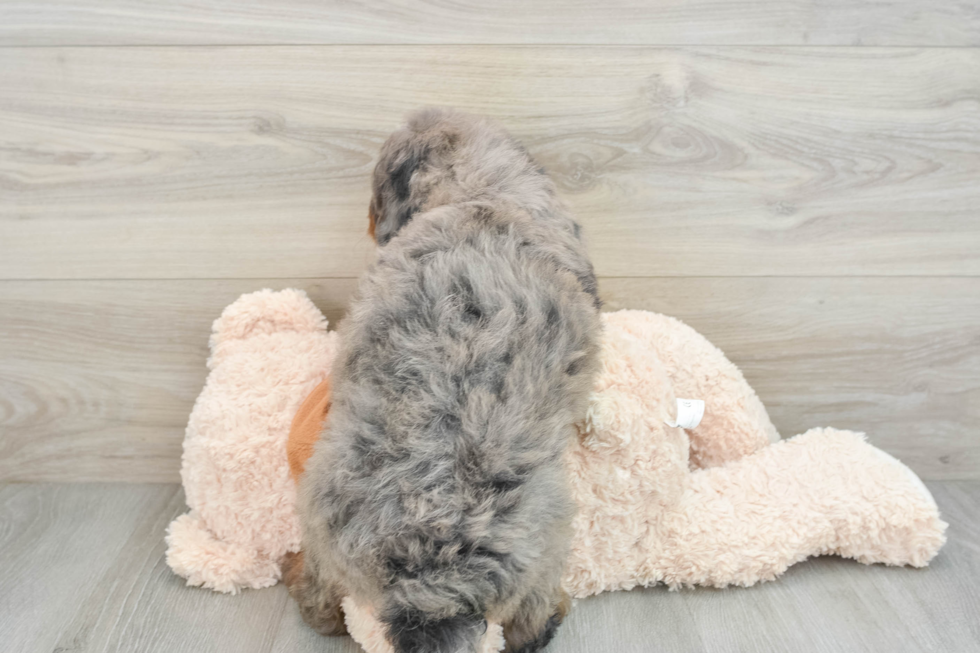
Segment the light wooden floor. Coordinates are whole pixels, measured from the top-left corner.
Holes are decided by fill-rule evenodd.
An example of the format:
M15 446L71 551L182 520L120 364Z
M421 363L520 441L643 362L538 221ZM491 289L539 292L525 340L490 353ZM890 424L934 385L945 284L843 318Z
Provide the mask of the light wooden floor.
M186 586L165 566L162 534L172 518L184 511L182 491L176 485L24 485L0 487L0 649L11 652L198 653L225 651L240 653L354 653L360 649L348 638L322 638L305 627L282 586L228 596ZM829 556L796 565L777 581L746 589L667 591L662 588L607 594L579 601L549 650L561 653L733 652L760 651L829 652L879 651L885 653L928 651L966 653L980 651L980 482L935 482L928 484L950 526L948 544L928 569L871 567Z

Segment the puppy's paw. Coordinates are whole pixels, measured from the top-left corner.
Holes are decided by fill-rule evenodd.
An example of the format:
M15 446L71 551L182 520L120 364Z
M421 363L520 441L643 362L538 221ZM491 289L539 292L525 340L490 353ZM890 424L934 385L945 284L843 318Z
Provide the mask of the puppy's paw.
M343 598L335 587L319 582L307 573L303 551L295 553L287 553L282 562L283 578L291 597L296 601L303 619L312 629L324 636L339 636L348 634L341 602Z

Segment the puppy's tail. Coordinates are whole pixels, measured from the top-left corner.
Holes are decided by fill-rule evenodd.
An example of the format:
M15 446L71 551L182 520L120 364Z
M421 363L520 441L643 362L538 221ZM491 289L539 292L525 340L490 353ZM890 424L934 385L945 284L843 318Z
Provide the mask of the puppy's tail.
M486 630L487 624L482 615L461 613L448 617L435 617L418 609L404 606L393 606L382 613L381 620L386 629L389 641L392 643L395 653L477 653L482 636Z

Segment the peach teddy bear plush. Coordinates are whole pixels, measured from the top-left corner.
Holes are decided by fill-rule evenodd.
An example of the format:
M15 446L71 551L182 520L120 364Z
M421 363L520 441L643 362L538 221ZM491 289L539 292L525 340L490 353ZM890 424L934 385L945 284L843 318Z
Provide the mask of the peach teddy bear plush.
M674 318L643 311L604 313L602 363L585 419L566 457L578 509L564 586L573 597L663 583L671 587L747 585L775 578L793 564L815 555L836 554L870 564L925 566L944 544L946 527L928 490L908 467L868 443L862 434L824 427L781 441L763 406L736 366L697 332ZM175 520L168 533L168 564L189 583L227 592L272 585L280 577L280 557L299 548L299 529L293 509L295 490L287 460L289 425L304 397L327 378L336 344L319 312L299 290L265 291L242 296L215 322L209 378L188 423L182 472L190 513ZM370 653L391 651L369 607L346 600L348 631ZM703 421L693 429L671 428L677 397L702 399L707 403ZM503 648L499 626L490 624L482 646L486 653ZM306 454L293 450L294 467Z
M329 375L337 340L335 332L327 332L327 320L301 290L263 291L244 295L225 309L212 326L208 380L191 413L184 438L181 475L189 512L174 520L167 531L167 562L188 584L236 594L242 588L262 588L277 584L281 576L280 560L286 553L298 550L301 532L295 513L295 484L289 475L285 448L291 422L304 397Z

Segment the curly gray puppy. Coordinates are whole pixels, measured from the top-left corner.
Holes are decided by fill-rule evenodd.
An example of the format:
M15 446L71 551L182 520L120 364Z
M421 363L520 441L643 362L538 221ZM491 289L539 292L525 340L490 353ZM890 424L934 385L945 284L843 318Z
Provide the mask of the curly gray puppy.
M454 653L475 651L488 619L502 622L508 651L534 652L548 644L568 607L559 583L568 550L573 509L562 459L576 422L583 417L596 366L600 325L595 277L580 238L580 230L556 197L554 184L517 141L489 121L450 111L429 109L418 112L384 144L374 175L370 211L371 231L381 247L342 325L329 420L299 485L303 554L287 572L287 583L307 623L326 635L344 633L340 599L346 595L375 608L396 653Z

